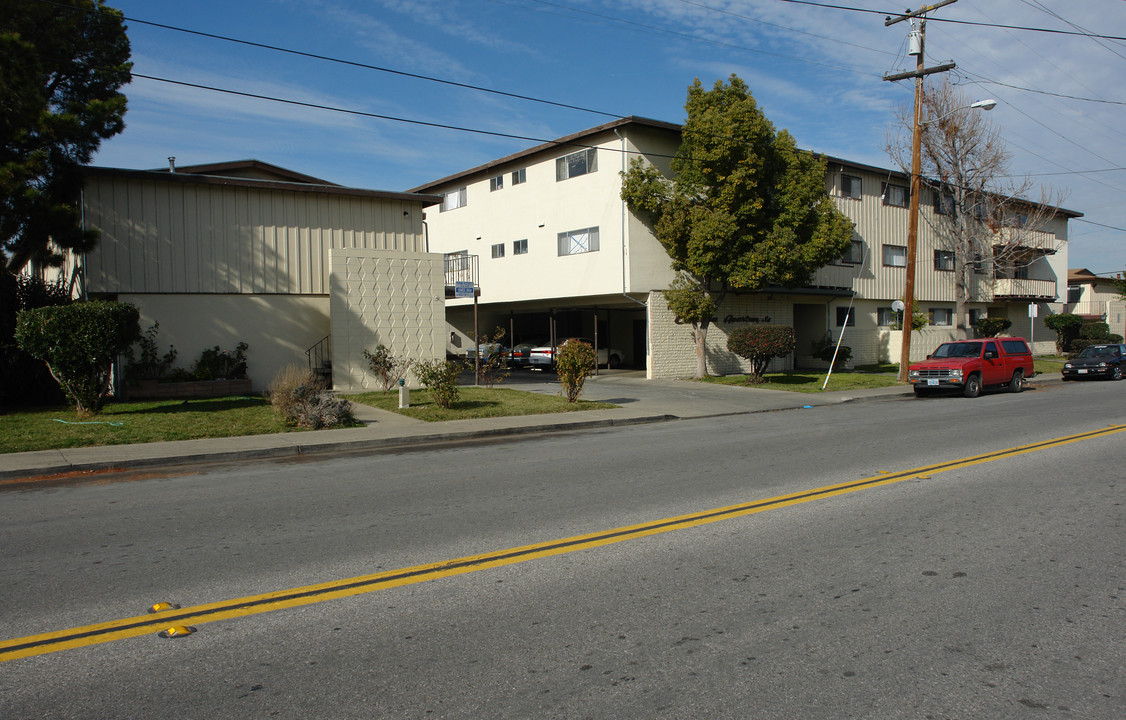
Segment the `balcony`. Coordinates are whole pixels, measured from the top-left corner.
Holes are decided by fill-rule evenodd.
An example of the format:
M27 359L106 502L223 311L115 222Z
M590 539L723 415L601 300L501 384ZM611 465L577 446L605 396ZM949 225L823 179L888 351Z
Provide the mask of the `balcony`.
M1036 230L1008 227L999 228L994 234L992 243L995 254L1005 253L1012 254L1016 248L1023 254L1031 257L1056 254L1059 244L1054 233Z
M446 299L458 298L457 289L459 285L471 284L473 296L480 296L480 290L478 282L478 256L459 252L446 254L444 258L445 294Z
M1046 280L1015 278L995 278L994 282L993 291L994 298L998 300L1021 300L1054 302L1057 298L1057 283L1053 280Z
M1085 318L1104 320L1107 316L1109 303L1106 301L1091 301L1087 302L1066 303L1064 312L1079 315Z

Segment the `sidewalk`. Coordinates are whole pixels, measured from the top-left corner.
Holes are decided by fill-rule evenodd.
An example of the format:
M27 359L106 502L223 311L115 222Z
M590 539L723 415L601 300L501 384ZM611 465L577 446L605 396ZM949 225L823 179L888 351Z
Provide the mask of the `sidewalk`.
M432 422L422 421L355 403L355 415L365 427L225 438L62 449L0 455L0 482L65 474L262 458L275 458L305 454L416 446L493 437L552 432L832 405L862 399L874 399L911 395L909 386L814 394L673 380L646 380L641 372L613 371L588 379L582 399L610 402L619 408L553 414ZM559 393L559 385L549 377L528 377L504 386L537 392Z

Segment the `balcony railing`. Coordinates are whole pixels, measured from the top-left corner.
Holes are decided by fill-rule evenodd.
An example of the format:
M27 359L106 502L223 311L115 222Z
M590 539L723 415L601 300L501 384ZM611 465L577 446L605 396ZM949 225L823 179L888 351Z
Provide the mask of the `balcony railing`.
M1090 302L1067 303L1063 312L1089 317L1105 318L1107 316L1109 303L1105 301L1088 301Z
M996 278L994 282L994 297L1000 299L1022 299L1052 301L1057 299L1057 283L1052 280L1046 280L1011 278Z
M1058 242L1056 236L1052 233L1039 230L1029 230L1005 227L998 230L993 237L993 244L995 248L1018 248L1025 250L1034 255L1046 255L1055 254L1058 249Z

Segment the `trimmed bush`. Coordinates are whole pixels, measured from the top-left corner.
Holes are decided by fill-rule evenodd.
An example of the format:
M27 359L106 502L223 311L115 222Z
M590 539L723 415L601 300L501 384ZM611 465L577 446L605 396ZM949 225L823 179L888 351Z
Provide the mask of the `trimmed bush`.
M847 365L852 357L851 347L841 344L838 348L830 333L826 333L821 339L813 343L813 355L826 362L830 362L832 369L837 370Z
M445 360L432 360L417 363L414 367L414 373L424 387L430 392L435 404L444 409L448 409L459 399L459 389L457 384L461 370L460 366L456 363Z
M1083 324L1083 320L1079 315L1068 313L1052 314L1044 319L1044 324L1057 333L1056 347L1059 354L1064 354L1070 351L1071 342L1078 337L1079 331Z
M18 314L15 338L20 347L33 356L45 362L52 375L66 393L80 417L99 413L111 390L112 369L115 359L141 337L138 308L130 304L106 301L94 301L24 310Z
M752 366L749 382L754 384L761 383L763 375L771 359L777 357L784 357L792 353L796 345L796 334L793 327L771 324L759 323L738 328L730 333L727 343L728 350L749 361Z
M556 354L556 372L562 386L565 397L571 403L577 402L581 394L586 378L592 374L595 368L597 360L597 353L590 344L574 339L569 339L558 348Z
M976 327L979 333L984 337L989 338L998 336L1002 332L1008 330L1012 325L1012 321L1006 318L994 317L984 317L977 320Z

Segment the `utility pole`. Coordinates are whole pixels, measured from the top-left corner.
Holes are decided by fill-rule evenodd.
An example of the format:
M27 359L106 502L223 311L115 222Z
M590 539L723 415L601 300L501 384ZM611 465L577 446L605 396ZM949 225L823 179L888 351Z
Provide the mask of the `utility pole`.
M888 17L885 22L886 26L917 17L921 18L917 31L912 31L912 41L910 53L916 55L916 71L885 76L883 80L892 82L915 77L915 86L909 216L907 244L906 275L900 366L898 380L906 383L910 357L911 335L913 329L914 307L914 290L916 271L916 258L921 182L921 150L923 79L926 75L948 71L956 67L953 62L930 68L924 68L926 13L953 3L958 0L944 0L894 18Z

